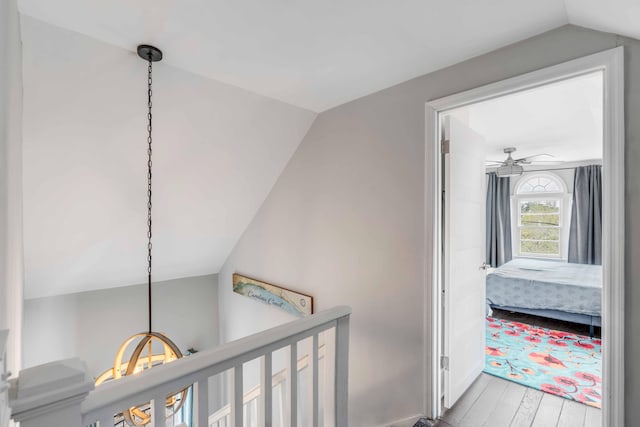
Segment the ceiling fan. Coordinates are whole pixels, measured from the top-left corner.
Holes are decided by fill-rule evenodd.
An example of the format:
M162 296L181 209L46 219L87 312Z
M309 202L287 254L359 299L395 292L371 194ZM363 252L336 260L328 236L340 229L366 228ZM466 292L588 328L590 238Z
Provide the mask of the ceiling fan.
M557 164L560 162L554 161L534 160L534 158L543 156L554 157L553 155L546 153L542 153L520 158L514 159L511 154L516 151L516 147L505 147L503 150L507 157L504 161L495 161L489 160L486 162L488 166L497 166L495 172L498 177L520 176L524 171L523 165L527 165L535 163L538 164Z

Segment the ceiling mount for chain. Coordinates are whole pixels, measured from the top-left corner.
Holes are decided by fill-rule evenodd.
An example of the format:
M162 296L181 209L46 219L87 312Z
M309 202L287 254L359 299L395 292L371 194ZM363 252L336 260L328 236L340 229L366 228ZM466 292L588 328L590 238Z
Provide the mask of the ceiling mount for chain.
M153 46L149 45L143 45L145 44L137 46L137 52L140 57L145 60L152 62L157 62L163 60L163 54L161 50Z

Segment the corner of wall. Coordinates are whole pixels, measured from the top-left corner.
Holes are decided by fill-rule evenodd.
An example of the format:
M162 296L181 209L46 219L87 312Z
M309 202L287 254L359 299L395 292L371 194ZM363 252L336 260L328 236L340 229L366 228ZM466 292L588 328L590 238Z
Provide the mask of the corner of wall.
M1 82L0 113L2 117L0 123L0 157L3 186L0 194L1 240L4 244L0 256L2 264L2 292L3 296L2 307L6 318L0 319L10 331L7 352L9 371L18 372L22 364L22 321L23 273L22 218L22 102L23 89L22 84L22 49L19 14L16 0L2 2L5 9L0 15L2 32L0 43L4 52L0 61L6 61L0 68L5 71Z

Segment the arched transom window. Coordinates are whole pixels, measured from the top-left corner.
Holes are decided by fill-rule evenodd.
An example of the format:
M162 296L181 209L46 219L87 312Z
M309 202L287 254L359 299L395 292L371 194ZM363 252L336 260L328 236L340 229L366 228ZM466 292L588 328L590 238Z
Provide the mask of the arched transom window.
M545 193L563 193L563 188L558 180L548 175L538 175L526 179L519 185L518 194Z
M541 173L522 177L518 184L514 196L518 219L517 224L516 245L519 256L554 257L561 257L563 245L563 214L566 191L564 183L555 175L548 173Z

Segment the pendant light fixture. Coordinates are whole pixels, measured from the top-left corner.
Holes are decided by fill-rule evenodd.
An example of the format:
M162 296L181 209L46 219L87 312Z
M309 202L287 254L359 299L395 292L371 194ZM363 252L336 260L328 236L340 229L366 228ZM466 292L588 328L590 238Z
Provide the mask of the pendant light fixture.
M152 328L152 183L152 75L153 63L162 60L162 52L155 47L148 45L140 45L137 49L138 55L144 60L148 62L147 87L147 191L147 264L148 330L134 335L125 340L116 353L114 366L99 376L96 381L97 386L105 382L136 374L157 365L168 363L183 357L175 343L162 333L154 332ZM116 416L116 418L122 418L131 426L143 426L150 423L151 418L148 412L149 404L133 407ZM184 389L166 399L167 417L171 416L178 411L184 402L188 389ZM135 344L135 346L130 354L128 361L123 359L129 355L128 348ZM161 351L154 353L154 348Z

